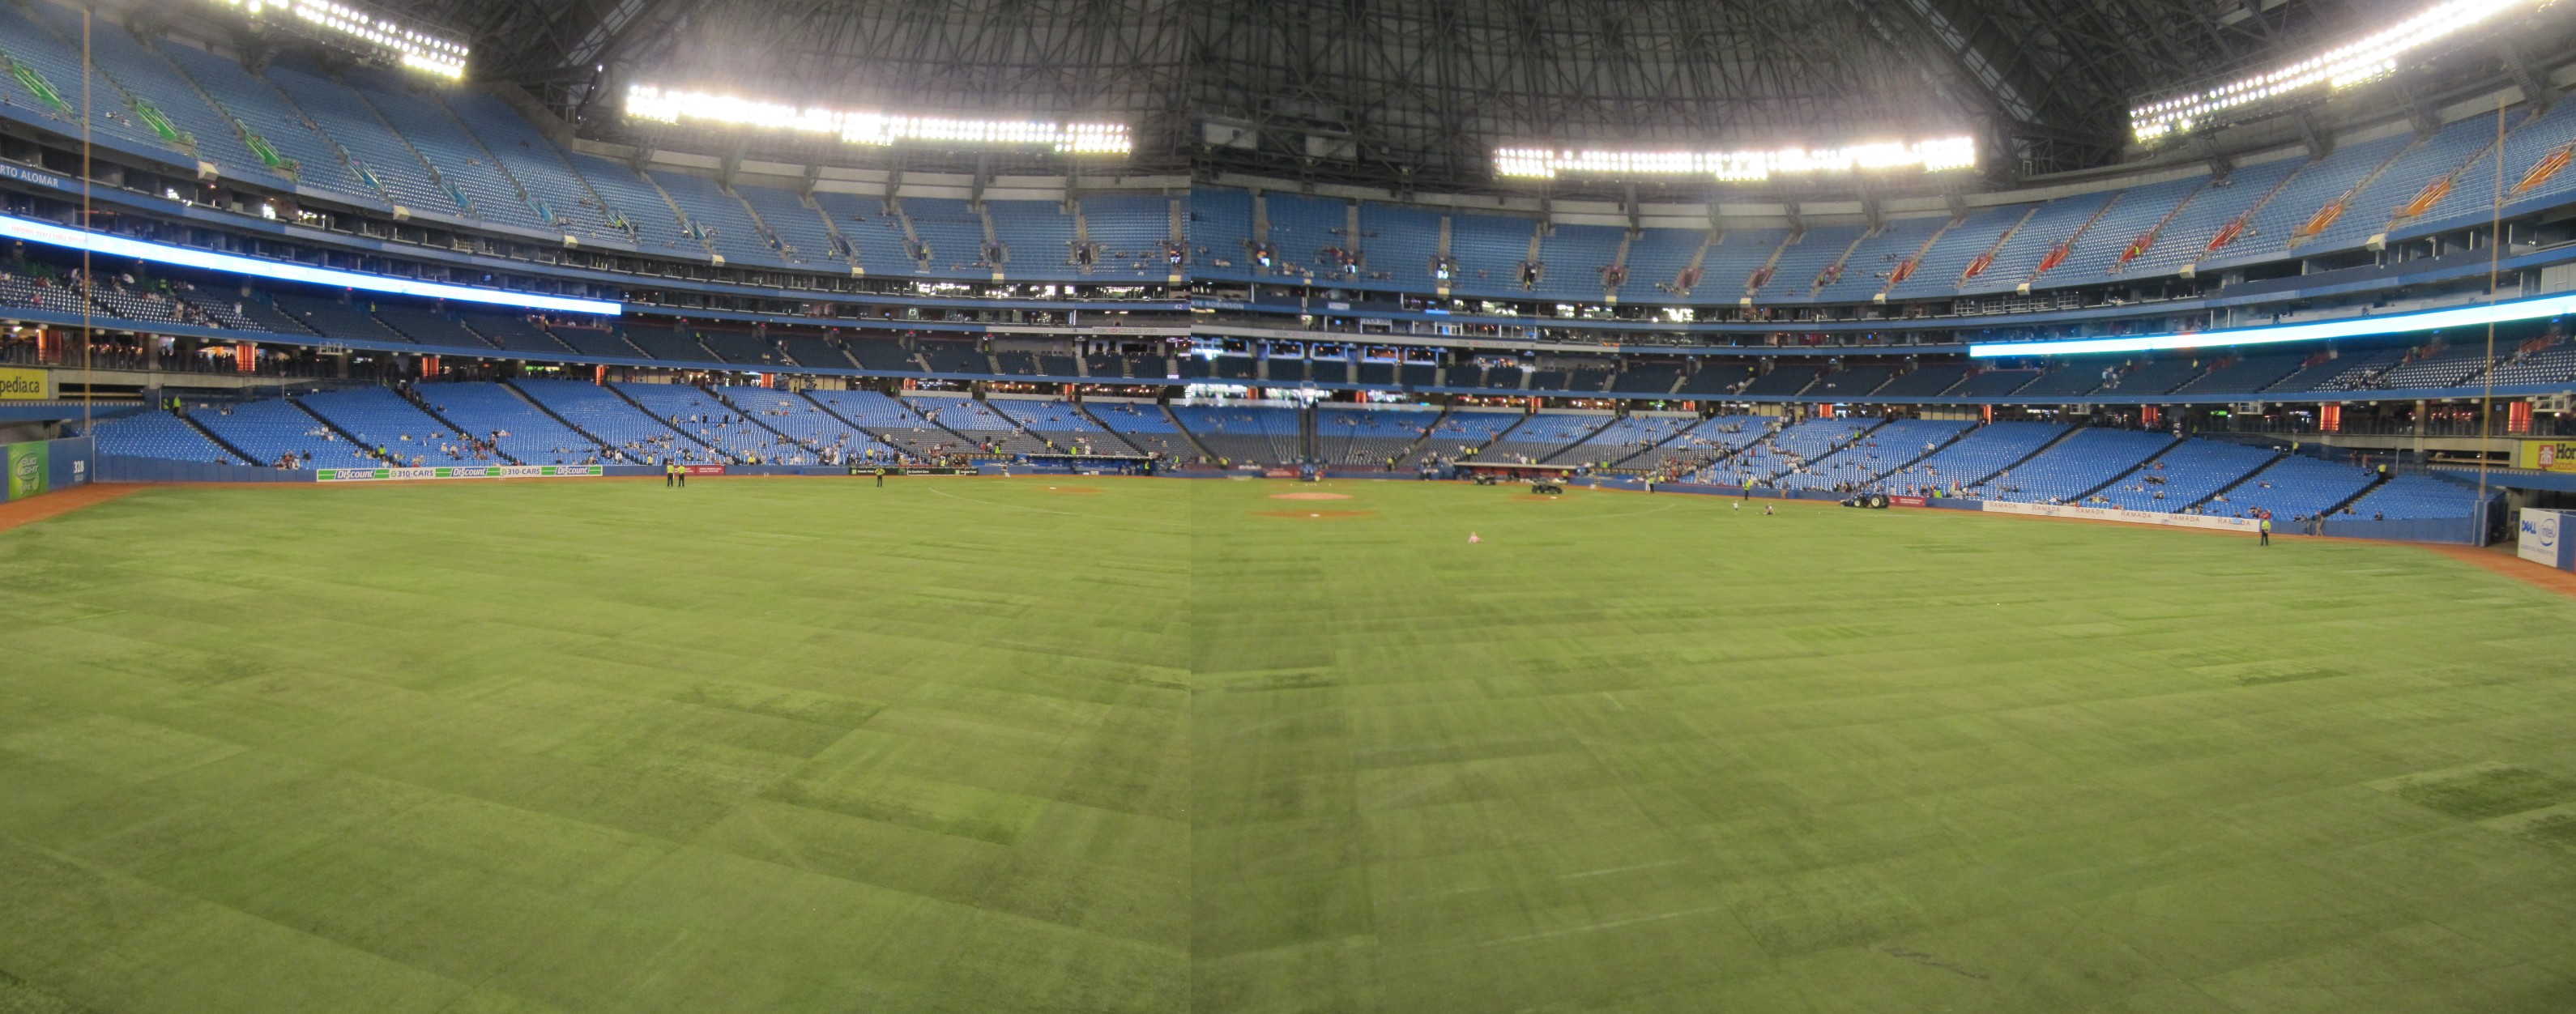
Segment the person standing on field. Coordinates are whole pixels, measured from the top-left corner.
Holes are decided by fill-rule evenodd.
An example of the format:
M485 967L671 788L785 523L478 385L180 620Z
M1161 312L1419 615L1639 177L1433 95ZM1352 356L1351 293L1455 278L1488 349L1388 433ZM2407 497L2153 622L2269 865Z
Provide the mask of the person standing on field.
M2268 512L2258 520L2259 546L2268 546L2272 529L2272 520Z

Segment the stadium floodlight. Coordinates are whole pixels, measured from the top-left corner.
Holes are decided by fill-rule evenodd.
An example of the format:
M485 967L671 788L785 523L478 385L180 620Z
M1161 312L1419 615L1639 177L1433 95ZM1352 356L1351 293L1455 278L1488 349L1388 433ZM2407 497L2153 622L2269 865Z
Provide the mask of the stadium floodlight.
M2133 135L2141 143L2190 129L2222 114L2320 86L2337 90L2394 73L2398 56L2475 26L2532 0L2448 0L2386 29L2317 56L2255 76L2137 106L2130 112Z
M1501 177L1552 179L1563 173L1620 176L1708 176L1723 181L1761 181L1775 175L1912 169L1931 173L1975 167L1977 145L1972 137L1958 136L1906 143L1883 142L1822 149L1794 148L1727 152L1567 149L1524 147L1499 148L1494 153L1496 171Z
M2049 340L1970 344L1969 355L1973 358L2017 357L2168 350L2281 343L2389 335L2553 318L2576 311L2576 294L2439 310L2307 323L2116 338Z
M212 252L98 233L36 220L0 215L0 237L121 258L333 287L527 309L616 316L623 312L619 302L514 292L306 266L301 264Z
M211 0L240 11L255 21L262 20L272 11L283 12L310 33L344 45L352 45L384 55L406 67L452 80L462 80L469 52L466 45L381 14L374 13L331 0Z
M797 106L705 93L633 84L627 92L626 111L631 118L675 125L687 121L834 136L846 143L885 146L908 140L996 146L1048 146L1061 153L1088 155L1125 155L1133 146L1125 124L1036 120L981 120L839 111L821 107Z

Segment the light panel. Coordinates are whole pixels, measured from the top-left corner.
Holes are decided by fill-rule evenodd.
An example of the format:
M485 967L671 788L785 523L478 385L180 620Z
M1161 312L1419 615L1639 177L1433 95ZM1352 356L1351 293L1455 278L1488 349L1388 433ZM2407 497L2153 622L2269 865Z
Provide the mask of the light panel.
M2130 337L1970 344L1969 355L1973 358L2015 357L2149 351L2282 343L2396 334L2550 318L2576 311L2576 293L2526 300L2422 312L2308 323Z
M2131 121L2134 136L2140 143L2189 129L2216 114L2319 86L2338 89L2372 80L2395 71L2398 55L2472 27L2532 0L2448 0L2396 25L2310 59L2216 87L2143 105L2132 110Z
M821 107L789 105L707 93L634 85L627 91L626 112L633 119L672 124L687 121L834 136L847 144L890 145L904 140L1003 146L1047 146L1066 154L1128 154L1132 146L1127 125L1112 123L1063 123L1046 120L980 120L841 111Z
M98 233L12 216L0 216L0 237L142 261L335 287L528 309L617 316L623 312L618 302L520 293L352 272L187 248Z
M1910 169L1933 172L1973 168L1977 162L1974 138L1959 136L1911 142L1882 142L1823 149L1792 148L1727 152L1536 148L1518 147L1497 149L1494 154L1496 173L1502 177L1551 179L1561 174L1630 175L1704 175L1723 181L1760 181L1774 175Z
M405 67L456 81L464 76L469 49L465 44L404 24L398 20L327 0L212 0L257 20L275 11L291 16L315 33L347 42L360 43L389 55Z

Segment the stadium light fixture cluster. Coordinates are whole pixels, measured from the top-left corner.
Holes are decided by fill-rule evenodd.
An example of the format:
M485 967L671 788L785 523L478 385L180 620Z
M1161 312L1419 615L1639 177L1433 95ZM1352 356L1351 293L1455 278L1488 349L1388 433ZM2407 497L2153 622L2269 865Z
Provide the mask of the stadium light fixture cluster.
M2131 111L2132 134L2141 143L2186 130L2219 114L2319 86L2337 90L2394 73L2399 55L2472 27L2531 0L2448 0L2382 31L2301 62L2197 92L2142 105Z
M1761 181L1774 175L1910 169L1932 172L1971 168L1976 164L1976 143L1971 137L1959 136L1906 143L1887 142L1818 149L1795 148L1725 152L1677 151L1636 151L1518 147L1497 149L1494 156L1497 174L1509 178L1555 179L1559 174L1708 176L1723 181Z
M1973 358L2017 357L2192 349L2394 335L2445 329L2548 319L2576 312L2576 295L2561 295L2525 300L2428 311L2295 324L2112 338L2044 340L1970 344L1969 355Z
M821 107L789 105L707 93L634 85L627 91L626 112L634 119L671 124L693 121L719 125L785 130L836 137L846 143L883 146L908 141L1007 146L1047 146L1061 153L1087 155L1125 155L1133 148L1129 130L1124 124L1019 120L962 119L833 110Z
M106 256L340 288L527 309L616 316L622 313L621 303L482 288L317 267L169 245L79 229L43 221L0 215L0 238L91 252Z
M390 56L403 66L451 80L462 80L470 50L465 44L405 24L396 19L327 0L213 0L257 20L274 11L282 12L302 23L308 30L343 43L359 44Z

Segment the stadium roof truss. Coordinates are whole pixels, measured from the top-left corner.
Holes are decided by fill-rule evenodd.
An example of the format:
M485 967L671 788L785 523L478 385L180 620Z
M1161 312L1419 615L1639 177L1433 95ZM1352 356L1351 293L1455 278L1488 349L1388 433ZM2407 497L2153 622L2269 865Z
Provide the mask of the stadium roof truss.
M2405 7L2367 0L555 0L388 0L388 7L468 35L476 53L475 77L521 83L594 138L635 140L614 98L635 82L929 115L1026 116L1117 121L1132 127L1139 171L1208 167L1304 179L1465 190L1493 187L1492 151L1509 144L1736 147L1842 144L1949 133L1976 134L1992 172L2019 177L2114 163L2128 143L2127 113L2140 95L2226 74L2327 42Z

